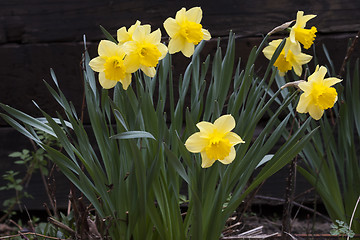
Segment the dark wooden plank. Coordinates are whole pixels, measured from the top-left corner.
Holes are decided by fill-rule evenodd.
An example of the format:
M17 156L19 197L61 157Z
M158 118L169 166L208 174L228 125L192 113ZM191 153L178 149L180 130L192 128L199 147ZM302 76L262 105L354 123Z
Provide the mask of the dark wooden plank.
M38 42L81 41L83 33L87 35L89 40L98 40L104 37L99 29L100 24L106 28L115 35L117 29L123 26L128 27L138 19L145 23L150 23L154 29L161 28L165 37L165 32L162 26L164 20L168 17L174 17L177 10L183 7L189 8L195 6L201 6L204 12L203 23L204 27L210 30L213 36L225 36L230 29L242 36L253 36L266 33L275 26L295 18L297 10L303 10L307 14L315 14L319 16L309 23L316 25L320 33L341 32L354 32L360 29L360 23L358 16L360 9L360 1L348 0L322 0L318 1L304 0L294 1L280 0L275 2L270 0L254 1L239 1L225 0L220 2L203 0L189 1L147 1L143 0L131 1L65 0L50 1L44 0L27 1L21 0L9 0L0 2L0 42L36 43Z

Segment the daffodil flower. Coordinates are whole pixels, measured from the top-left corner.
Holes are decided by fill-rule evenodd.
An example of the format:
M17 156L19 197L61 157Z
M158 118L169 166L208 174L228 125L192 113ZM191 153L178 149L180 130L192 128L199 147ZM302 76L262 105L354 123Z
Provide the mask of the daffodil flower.
M316 36L315 34L317 30L315 26L312 26L311 29L305 29L306 23L311 19L317 16L315 15L304 15L304 11L298 11L295 25L291 28L290 35L290 40L294 43L297 41L301 43L305 49L309 49L313 43Z
M202 25L200 24L202 17L202 11L200 7L194 7L186 11L184 7L176 13L175 19L170 17L166 19L163 25L166 31L170 37L170 41L168 46L170 55L180 51L187 57L191 57L194 52L194 46L198 44L201 40L210 40L211 36L208 30L202 28Z
M317 66L314 73L308 77L308 82L304 81L298 84L298 87L304 92L301 94L299 102L296 109L300 113L306 113L308 112L313 119L318 120L321 118L325 109L332 108L337 100L337 94L336 89L331 86L342 81L343 80L333 77L324 79L327 72L327 69L323 66Z
M303 65L311 61L312 56L302 53L300 45L298 42L293 43L287 38L283 49L276 60L274 66L278 68L279 74L280 76L284 76L287 71L294 69L295 75L301 76L302 72L302 65ZM282 41L281 39L277 39L279 40L274 40L270 42L268 46L263 49L263 52L266 58L271 59L275 51Z
M98 52L99 56L91 60L89 63L90 66L94 71L99 72L99 80L100 84L103 88L108 89L113 88L117 82L121 82L124 90L126 90L131 82L131 73L125 64L124 60L126 53L122 47L110 41L106 40L101 40L98 47Z
M203 121L196 124L196 125L200 131L195 133L189 137L185 143L186 148L193 153L200 153L202 158L202 168L207 168L213 165L213 163L217 160L224 164L229 164L235 159L236 153L234 145L245 142L235 133L230 131L235 128L235 119L230 115L224 115L218 118L213 124L209 122Z
M160 43L161 39L161 35L160 28L153 32L149 32L151 31L150 27L146 27L146 25L136 27L132 35L132 40L128 41L123 44L125 51L127 55L124 61L129 68L130 72L134 72L140 68L146 75L150 77L154 77L156 72L155 68L160 60L166 56L168 49L164 44Z
M132 37L136 29L136 28L141 27L148 29L146 31L150 32L150 30L151 26L147 24L148 25L141 25L141 23L138 19L135 24L131 26L127 31L126 28L127 27L121 27L121 28L117 30L117 39L120 45L126 42L134 40L133 39Z

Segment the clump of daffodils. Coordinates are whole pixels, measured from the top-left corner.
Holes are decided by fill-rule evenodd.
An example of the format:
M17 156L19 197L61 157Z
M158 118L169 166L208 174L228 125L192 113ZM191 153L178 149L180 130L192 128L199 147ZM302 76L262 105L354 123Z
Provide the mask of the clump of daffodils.
M94 71L99 72L99 81L101 86L106 89L113 88L119 81L122 85L125 91L131 83L132 72L133 73L140 69L144 74L150 77L154 77L156 73L155 69L161 59L165 57L167 53L173 54L180 51L187 57L191 57L194 52L194 48L201 40L209 40L211 36L208 30L204 29L200 23L202 18L202 11L200 7L195 7L188 10L183 8L176 13L175 19L170 17L166 19L163 25L170 38L168 47L161 43L161 32L159 28L151 33L151 26L147 24L143 25L138 19L129 29L122 27L117 30L117 42L113 43L107 40L102 40L99 45L98 50L99 56L91 60L89 65Z
M306 64L312 60L312 56L302 53L301 51L300 42L305 49L309 49L313 43L316 36L315 34L318 30L314 26L310 29L305 29L306 23L317 15L304 15L304 11L298 11L296 21L293 27L290 28L290 35L286 38L286 42L284 47L282 51L275 62L274 66L278 69L280 76L284 76L286 72L293 69L296 75L301 76L302 74L302 65ZM283 39L281 39L271 41L268 46L263 49L263 52L266 58L271 59L276 49L279 45Z
M149 77L154 77L156 73L156 67L161 59L168 53L173 54L181 51L187 58L193 55L195 46L203 40L209 40L211 36L208 30L204 29L201 24L202 16L202 11L200 7L195 7L188 10L183 8L177 12L175 18L167 17L163 25L170 38L168 46L161 43L161 33L160 28L152 32L149 24L144 25L138 20L130 28L122 27L117 30L117 41L102 40L97 48L99 56L91 60L89 64L94 71L99 72L99 81L101 86L106 89L113 88L119 81L125 90L129 87L133 72L140 70ZM232 132L236 124L235 120L230 114L221 116L212 123L204 121L195 124L200 131L193 134L186 140L185 145L188 150L193 153L200 153L202 159L201 168L209 168L217 161L227 165L233 162L237 154L234 146L245 142L236 133ZM297 76L302 76L302 66L312 60L312 56L301 52L301 44L306 50L313 44L317 30L314 26L309 29L305 29L306 23L317 15L304 15L303 11L298 11L295 24L290 29L289 37L285 37L285 44L274 64L280 75L284 76L286 72L293 70ZM324 78L327 72L326 67L317 67L315 72L309 76L308 81L295 81L284 86L296 86L303 91L296 109L299 113L309 113L311 117L317 120L321 118L325 110L332 107L337 100L337 92L332 86L342 80L335 78ZM271 59L283 39L272 40L263 50L265 57ZM293 21L286 23L272 31L282 30L289 27Z
M224 115L216 119L214 123L203 121L196 124L196 125L200 131L193 134L189 137L185 143L186 148L193 153L200 153L202 160L201 168L207 168L212 166L216 160L217 160L224 164L229 164L235 159L236 153L234 146L240 143L244 143L240 136L230 131L235 128L236 123L234 118L230 115Z
M302 90L303 92L300 97L296 110L300 113L309 113L312 118L316 120L320 119L326 109L332 108L337 100L337 93L333 85L342 81L337 78L324 78L327 72L327 68L317 66L315 71L308 79L308 81L301 80L288 83L283 86L282 89L291 86L295 86ZM309 29L305 28L308 21L316 17L316 15L304 15L304 11L298 11L295 24L290 29L289 37L285 38L285 45L273 65L277 68L280 76L284 76L287 71L293 70L297 76L302 76L302 65L306 64L311 61L312 56L302 53L300 43L305 49L309 49L315 40L317 30L315 26L313 26ZM266 58L270 60L283 40L281 38L270 42L268 46L263 49L263 52ZM269 34L288 28L293 21L284 24L274 29Z

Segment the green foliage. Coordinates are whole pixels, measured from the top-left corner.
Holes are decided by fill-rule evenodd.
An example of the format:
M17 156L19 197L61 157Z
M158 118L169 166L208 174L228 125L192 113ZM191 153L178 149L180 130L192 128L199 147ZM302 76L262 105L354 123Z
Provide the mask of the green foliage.
M333 221L338 220L349 223L358 197L360 196L360 189L358 185L360 181L360 161L359 154L360 128L358 128L358 117L360 113L360 105L359 94L360 90L359 67L358 59L355 64L354 72L350 73L349 64L344 83L344 87L339 87L338 92L340 92L339 98L339 102L331 111L331 118L323 118L319 120L320 126L320 130L314 135L312 140L303 150L301 155L305 160L306 164L306 168L299 168L300 173L314 186L321 198L326 208L329 215ZM357 209L354 216L354 221L352 227L355 233L360 233L360 222L357 220L360 216L360 211ZM318 123L313 122L312 126L318 125Z
M297 155L314 134L314 130L309 129L310 119L304 122L291 136L286 138L281 148L276 151L272 150L279 141L288 125L291 114L283 115L297 93L280 96L280 90L274 93L270 90L276 74L271 74L273 63L284 45L284 41L279 47L269 64L263 77L256 76L254 63L266 42L266 38L258 48L254 46L244 70L235 59L235 36L230 32L226 51L218 47L212 60L210 55L203 62L200 58L200 53L206 42L201 42L197 47L185 72L175 84L172 68L172 60L170 54L159 62L157 73L154 78L150 78L139 72L134 73L132 85L125 92L120 84L116 85L111 98L107 90L98 91L94 73L89 66L90 57L85 51L83 67L86 103L94 141L90 140L89 136L71 103L67 101L60 88L54 73L50 72L57 89L46 84L50 92L63 109L65 115L53 118L39 108L43 115L44 119L37 119L3 104L0 105L9 115L1 114L9 124L39 145L51 158L66 176L87 198L106 227L100 230L103 235L108 234L114 239L219 239L228 219L248 194L266 179L283 167ZM190 154L184 146L185 140L196 131L196 124L200 121L211 121L226 113L231 113L237 122L235 130L246 142L236 147L237 154L233 164L223 165L217 161L210 169L202 169L200 154ZM61 151L44 143L35 129L40 129L55 137L63 147ZM255 130L275 100L281 105L268 119L260 134L255 134ZM248 185L249 179L261 164L262 168ZM186 193L181 192L182 187L186 187Z

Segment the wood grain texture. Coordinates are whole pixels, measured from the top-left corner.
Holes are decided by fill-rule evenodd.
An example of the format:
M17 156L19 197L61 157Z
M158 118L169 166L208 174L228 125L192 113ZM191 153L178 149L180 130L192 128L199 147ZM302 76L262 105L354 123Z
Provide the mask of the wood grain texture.
M195 6L201 6L204 13L202 24L205 28L209 29L213 36L226 36L231 28L238 36L254 36L266 33L276 26L295 18L297 10L303 10L307 14L317 14L318 16L309 23L318 27L320 33L347 32L354 32L360 29L359 13L360 9L360 1L348 0L321 0L317 1L305 0L292 1L286 0L275 1L271 0L255 0L251 1L243 0L237 1L233 0L213 1L200 0L188 1L171 1L155 0L151 1L139 0L134 1L64 0L34 0L30 1L18 0L9 0L0 2L0 39L1 43L15 42L20 43L27 43L77 41L81 41L83 34L86 34L89 40L98 40L102 38L102 33L97 29L100 24L114 34L119 27L132 25L138 19L145 23L151 24L153 29L161 28L164 35L163 22L167 17L174 17L177 10L183 7L189 8Z

